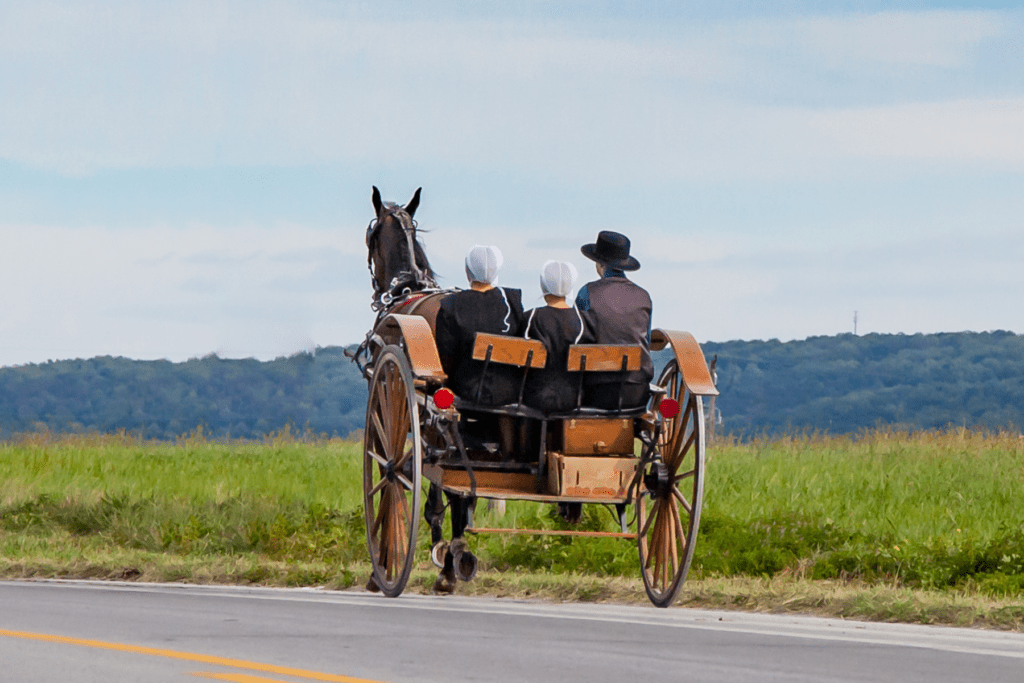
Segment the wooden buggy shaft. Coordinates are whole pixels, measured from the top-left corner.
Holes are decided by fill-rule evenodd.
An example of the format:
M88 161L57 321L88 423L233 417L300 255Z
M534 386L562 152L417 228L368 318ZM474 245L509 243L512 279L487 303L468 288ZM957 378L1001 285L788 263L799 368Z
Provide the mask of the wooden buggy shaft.
M512 535L521 534L556 536L572 536L595 537L620 538L634 540L638 537L635 533L564 530L540 529L500 528L466 528L464 533L477 534L508 534Z

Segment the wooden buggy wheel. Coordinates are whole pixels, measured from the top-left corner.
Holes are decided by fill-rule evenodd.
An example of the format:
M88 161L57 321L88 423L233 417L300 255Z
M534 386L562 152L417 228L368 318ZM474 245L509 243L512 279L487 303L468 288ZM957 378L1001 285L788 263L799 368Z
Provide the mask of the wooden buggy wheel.
M667 390L665 397L679 401L680 413L672 419L665 419L659 441L660 460L648 467L644 477L645 490L637 497L638 545L642 577L648 597L657 607L668 607L676 598L690 567L697 535L703 498L704 460L705 439L702 398L689 392L685 386L676 361L672 359L663 372L657 384Z
M407 583L413 564L421 502L421 450L419 418L413 378L409 362L401 348L393 345L383 348L375 362L370 387L364 436L363 480L364 506L368 546L374 580L385 595L395 597L401 594Z

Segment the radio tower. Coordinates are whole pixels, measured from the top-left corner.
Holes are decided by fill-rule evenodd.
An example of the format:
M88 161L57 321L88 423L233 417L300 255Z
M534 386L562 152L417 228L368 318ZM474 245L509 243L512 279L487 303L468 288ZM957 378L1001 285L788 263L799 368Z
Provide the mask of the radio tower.
M854 330L853 330L855 337L857 334L857 316L858 312L856 310L854 311L853 322Z

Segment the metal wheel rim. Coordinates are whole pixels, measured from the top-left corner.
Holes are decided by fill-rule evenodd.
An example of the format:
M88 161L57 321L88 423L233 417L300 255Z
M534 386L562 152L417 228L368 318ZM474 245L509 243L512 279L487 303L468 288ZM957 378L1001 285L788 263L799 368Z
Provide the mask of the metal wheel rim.
M675 600L688 572L693 556L703 498L704 462L704 426L702 398L689 393L685 388L677 364L673 359L665 368L657 384L667 389L666 397L677 399L682 409L676 418L665 420L659 448L668 472L671 488L667 495L661 496L656 492L646 491L637 499L637 540L642 577L648 597L656 606L667 607Z
M367 409L364 438L363 473L364 510L368 548L375 581L385 595L396 598L404 590L413 565L422 497L421 474L421 449L418 411L411 369L403 351L397 346L388 346L381 351L375 363Z

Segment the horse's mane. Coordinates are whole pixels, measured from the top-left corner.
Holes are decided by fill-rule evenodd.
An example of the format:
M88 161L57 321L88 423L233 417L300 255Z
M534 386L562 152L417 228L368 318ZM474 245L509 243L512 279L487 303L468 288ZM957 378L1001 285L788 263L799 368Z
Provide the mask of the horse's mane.
M388 213L395 214L399 212L407 216L411 225L416 264L425 275L431 279L435 278L436 274L433 270L425 251L425 249L419 238L419 233L429 231L419 229L417 222L406 212L403 206L393 202L385 202L384 206ZM406 257L408 248L404 242L401 242L401 248Z

